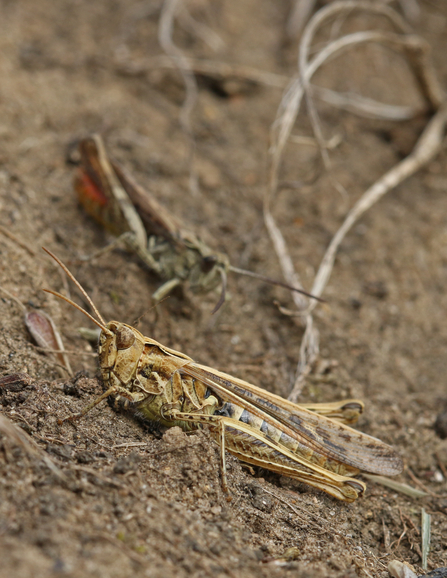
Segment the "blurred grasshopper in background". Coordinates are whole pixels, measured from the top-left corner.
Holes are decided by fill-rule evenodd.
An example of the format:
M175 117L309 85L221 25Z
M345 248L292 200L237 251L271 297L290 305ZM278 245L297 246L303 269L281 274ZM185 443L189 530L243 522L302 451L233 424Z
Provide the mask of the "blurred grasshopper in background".
M201 239L188 229L148 192L136 183L126 171L108 158L103 141L99 135L93 135L79 142L81 161L75 180L75 187L80 201L86 212L106 229L118 238L113 243L89 257L95 257L109 250L118 244L122 244L129 250L136 253L146 266L166 281L152 296L158 302L175 287L187 282L193 292L207 292L222 284L221 296L213 312L217 311L225 300L226 280L228 271L246 275L299 292L309 297L308 293L255 273L234 267L230 264L227 256L211 249Z
M225 458L226 449L244 462L265 468L316 487L341 500L352 503L366 488L364 483L351 477L362 471L385 475L394 475L402 472L402 461L394 449L377 439L357 431L343 424L355 422L363 409L362 401L348 400L338 403L305 405L295 404L235 377L196 363L187 355L169 348L142 334L130 325L115 321L106 324L93 303L82 287L68 270L56 257L45 250L59 264L84 295L96 315L96 319L71 300L51 290L46 291L66 301L81 311L101 328L98 349L100 369L106 391L80 413L65 419L75 419L83 416L100 402L109 396L125 400L147 419L157 422L167 427L178 426L187 431L200 429L207 426L215 439L221 446L222 486L227 489Z

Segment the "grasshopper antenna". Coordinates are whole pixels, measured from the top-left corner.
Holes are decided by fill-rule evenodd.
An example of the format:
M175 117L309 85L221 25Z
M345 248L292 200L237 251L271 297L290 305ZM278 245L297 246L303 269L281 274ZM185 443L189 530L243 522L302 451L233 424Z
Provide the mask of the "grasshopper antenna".
M230 265L229 270L235 273L255 278L270 284L280 286L289 290L297 292L307 297L315 300L322 303L326 303L326 301L321 298L282 282L254 272L238 268Z
M90 297L78 281L63 263L50 251L44 247L42 248L50 257L56 261L56 262L73 282L81 292L95 313L98 319L96 319L76 303L70 299L55 291L48 289L44 289L44 291L53 295L65 301L83 313L100 328L107 333L109 333L105 322Z

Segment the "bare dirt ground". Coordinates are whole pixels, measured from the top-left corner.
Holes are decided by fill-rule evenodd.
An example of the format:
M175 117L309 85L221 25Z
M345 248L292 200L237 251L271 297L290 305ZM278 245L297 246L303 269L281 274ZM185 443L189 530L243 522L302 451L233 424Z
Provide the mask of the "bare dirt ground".
M356 225L342 245L325 297L329 303L316 311L316 322L321 333L321 360L330 362L324 375L316 368L304 385L303 400L324 401L353 397L366 401L366 411L358 427L398 448L407 467L398 480L414 486L418 479L431 493L423 499L410 498L370 482L365 496L349 506L308 487L264 471L252 472L228 456L229 498L220 488L219 449L206 431L191 435L172 429L161 438L131 416L104 403L78 422L59 425L57 420L79 410L102 391L92 347L80 338L77 329L89 323L79 312L41 291L45 287L66 291L64 276L39 248L45 245L66 262L104 246L110 239L79 207L72 188L73 166L66 162L71 142L95 131L103 135L112 154L166 205L199 230L217 250L226 251L234 265L281 277L279 266L263 223L262 197L265 184L269 133L281 96L281 89L230 82L223 85L202 77L192 119L196 145L197 190L191 193L189 142L178 120L185 90L179 73L159 68L137 74L130 65L162 54L157 38L160 3L113 0L0 1L0 225L16 237L0 236L0 285L17 299L1 293L0 376L21 372L30 378L1 391L1 412L24 429L58 466L57 472L7 437L0 438L0 576L125 577L238 576L387 576L387 562L395 558L411 563L421 575L421 508L433 516L429 569L447 565L447 442L434 433L433 422L446 404L447 282L446 152L387 196ZM229 280L230 299L215 317L210 314L219 294L168 298L156 311L150 297L161 282L124 251L118 251L72 269L105 317L138 325L141 332L204 363L287 397L293 383L303 329L278 311L273 301L292 307L289 292L232 275ZM321 105L324 130L342 135L342 144L332 151L333 175L349 192L343 199L321 167L317 147L288 146L281 174L283 185L273 210L306 287L310 287L321 257L347 211L371 183L410 151L423 125L415 120L399 124L367 120ZM289 2L222 0L214 3L190 2L190 14L218 34L223 42L216 54L203 42L185 18L175 29L174 40L190 56L246 65L289 76L295 71L297 45L284 41ZM372 45L326 65L319 78L324 85L339 90L358 90L387 102L412 105L418 97L403 61ZM68 349L79 353L70 360L78 378L61 378L53 360L36 350L23 322L23 309L41 308L53 317ZM420 1L421 15L414 28L430 44L438 77L447 83L447 7L442 0ZM305 114L300 119L300 134L311 134ZM293 546L293 560L283 556Z

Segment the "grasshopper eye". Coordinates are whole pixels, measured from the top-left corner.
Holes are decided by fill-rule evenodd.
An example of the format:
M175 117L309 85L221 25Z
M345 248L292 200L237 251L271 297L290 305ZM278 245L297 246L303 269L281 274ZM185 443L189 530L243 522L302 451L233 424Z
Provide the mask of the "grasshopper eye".
M122 350L127 349L132 346L135 341L135 335L132 330L126 327L121 327L116 330L116 346L118 350Z
M212 256L207 256L202 259L201 268L202 272L205 273L209 273L213 268L216 265L217 261L216 257Z

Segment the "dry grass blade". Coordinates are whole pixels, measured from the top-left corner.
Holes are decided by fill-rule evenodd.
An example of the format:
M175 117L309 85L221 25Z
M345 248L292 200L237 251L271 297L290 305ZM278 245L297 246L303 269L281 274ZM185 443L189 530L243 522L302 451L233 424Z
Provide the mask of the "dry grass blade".
M425 497L428 495L427 493L412 487L404 483L401 483L389 478L372 474L363 474L364 477L373 482L382 485L402 494L407 495L414 498L420 498Z
M431 531L431 515L427 514L424 508L422 508L421 513L421 536L422 562L422 566L423 570L427 570L428 555L430 547Z

